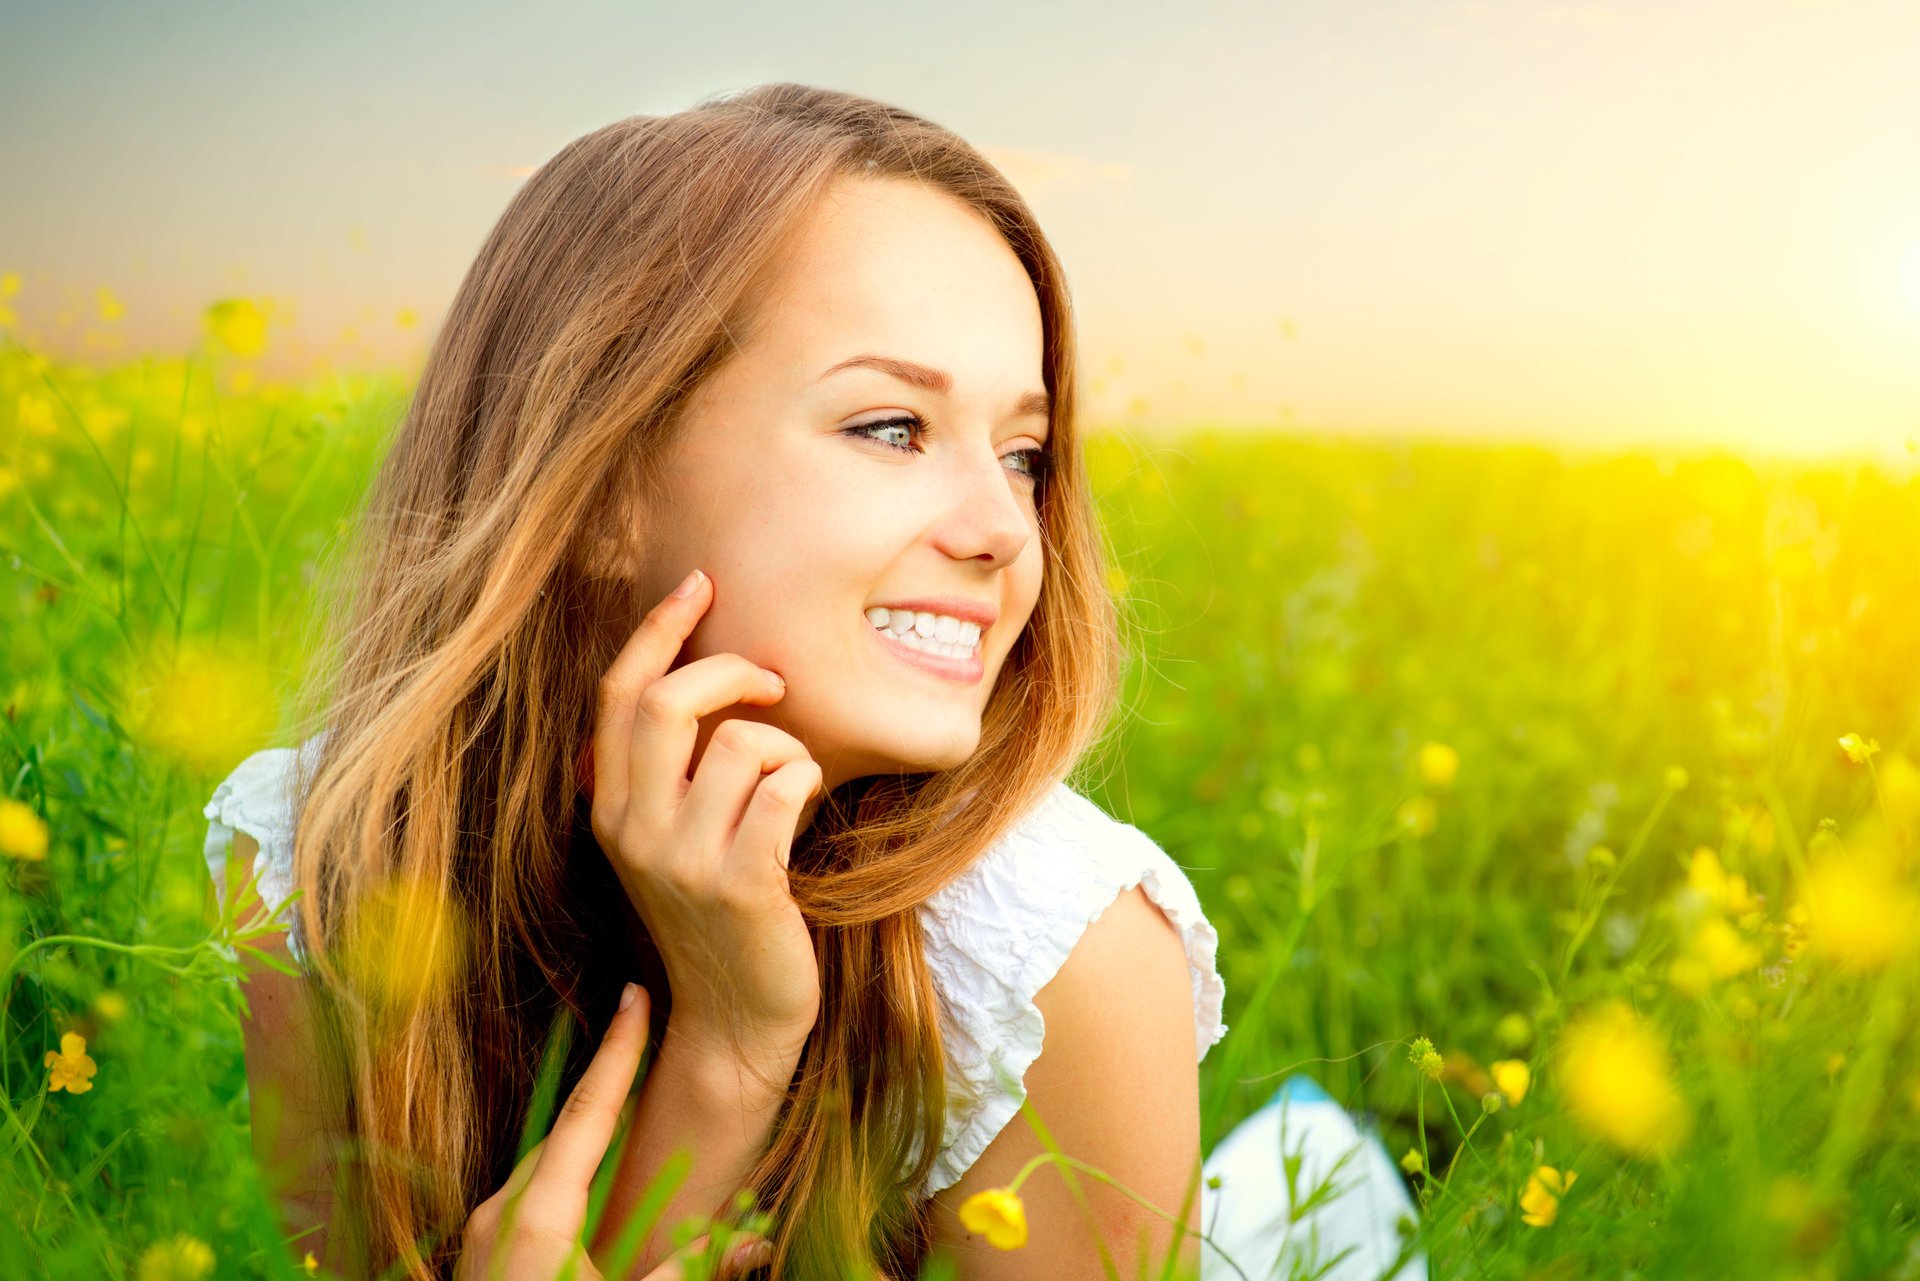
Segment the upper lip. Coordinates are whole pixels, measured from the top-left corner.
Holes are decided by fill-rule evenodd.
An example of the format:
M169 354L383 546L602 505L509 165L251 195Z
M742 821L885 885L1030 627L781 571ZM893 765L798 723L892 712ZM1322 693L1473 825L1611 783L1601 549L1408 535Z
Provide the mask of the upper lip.
M963 621L977 623L983 630L991 628L998 616L998 610L991 604L955 596L946 596L891 602L879 602L869 608L886 608L890 610L905 610L950 616Z

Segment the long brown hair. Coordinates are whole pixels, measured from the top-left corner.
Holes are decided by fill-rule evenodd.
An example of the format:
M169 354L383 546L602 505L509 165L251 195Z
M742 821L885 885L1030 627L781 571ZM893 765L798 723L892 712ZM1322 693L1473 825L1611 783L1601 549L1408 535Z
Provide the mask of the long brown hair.
M948 130L898 108L846 93L781 82L709 99L682 113L625 118L571 142L525 181L462 281L357 525L314 621L320 661L300 699L303 727L329 731L301 775L295 858L299 918L353 1151L344 1164L352 1241L367 1268L426 1278L448 1272L467 1213L510 1173L548 1032L558 1018L578 1021L562 1083L578 1076L627 978L649 982L659 1032L672 996L635 956L631 912L591 834L573 766L592 729L597 685L644 608L631 573L645 535L625 516L651 487L689 396L751 332L758 279L830 184L846 175L901 179L950 193L988 219L1028 270L1041 309L1055 466L1038 497L1045 574L1037 604L991 693L976 754L951 770L858 778L830 791L793 850L790 883L815 939L823 1006L748 1189L773 1217L776 1276L912 1275L930 1246L928 1205L916 1196L941 1139L946 1093L937 1005L915 912L1103 741L1127 654L1076 428L1073 324L1064 272L1024 200L979 152ZM394 956L394 970L442 979L396 998L350 958L392 941L394 921L442 963ZM400 916L369 914L401 886Z

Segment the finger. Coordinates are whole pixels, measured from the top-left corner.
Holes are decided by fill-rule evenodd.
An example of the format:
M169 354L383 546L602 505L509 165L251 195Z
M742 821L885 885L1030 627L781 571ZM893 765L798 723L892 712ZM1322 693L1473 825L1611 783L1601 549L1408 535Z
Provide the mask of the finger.
M750 1268L762 1266L771 1261L771 1244L756 1234L735 1233L725 1251L719 1256L717 1268L705 1274L719 1281L731 1281ZM643 1281L683 1281L693 1260L700 1258L712 1248L710 1234L703 1234L662 1260L659 1265L644 1276Z
M820 766L810 758L789 762L758 781L730 847L729 856L736 866L749 873L774 862L783 870L787 868L801 812L809 798L820 788L822 776Z
M731 842L747 805L764 778L792 762L811 759L803 743L779 727L740 718L722 720L713 733L679 808L684 831L718 831Z
M629 983L622 999L629 1002L614 1014L600 1045L539 1146L543 1149L529 1182L529 1201L538 1199L552 1224L576 1233L584 1222L589 1188L617 1124L643 1054L649 1026L650 997L645 989Z
M769 705L784 697L785 683L766 669L735 653L719 653L691 662L654 682L640 697L633 723L627 782L629 807L656 820L667 821L680 807L688 790L688 773L702 718L739 703Z
M695 581L687 596L670 595L653 604L598 682L594 733L591 740L589 769L597 765L595 781L600 791L623 789L628 774L627 758L638 697L647 687L666 673L711 601L711 580L697 568L690 577ZM616 805L624 802L624 793L613 798Z

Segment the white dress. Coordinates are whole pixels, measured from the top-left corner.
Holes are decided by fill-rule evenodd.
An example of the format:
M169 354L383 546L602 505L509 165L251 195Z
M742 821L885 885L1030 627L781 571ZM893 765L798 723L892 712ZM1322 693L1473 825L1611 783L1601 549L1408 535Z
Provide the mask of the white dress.
M1061 783L961 875L919 908L928 962L940 999L948 1082L944 1135L923 1193L930 1195L954 1184L1017 1113L1025 1097L1024 1073L1041 1052L1045 1021L1032 999L1058 971L1081 934L1123 892L1139 884L1173 924L1186 950L1194 1001L1196 1053L1200 1060L1223 1035L1224 984L1215 967L1218 939L1184 870L1151 838ZM1402 1244L1397 1221L1418 1216L1385 1148L1307 1076L1285 1079L1270 1100L1226 1135L1205 1158L1200 1197L1203 1281L1316 1274L1331 1281L1367 1281L1386 1276ZM203 812L209 823L204 852L216 889L224 893L226 860L234 831L246 831L260 846L254 870L263 900L275 906L291 891L292 800L285 789L295 750L277 747L253 754L220 783ZM1330 1178L1336 1194L1295 1217L1291 1208ZM1417 1254L1391 1276L1397 1281L1425 1281L1425 1260ZM1302 1159L1292 1194L1283 1171L1283 1152ZM296 961L303 956L296 926L287 941ZM318 735L299 750L318 750Z

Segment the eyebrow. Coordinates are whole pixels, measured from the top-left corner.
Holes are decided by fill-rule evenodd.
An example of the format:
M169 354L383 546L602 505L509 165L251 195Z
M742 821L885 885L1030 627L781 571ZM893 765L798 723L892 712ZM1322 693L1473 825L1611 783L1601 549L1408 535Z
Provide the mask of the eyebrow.
M915 386L944 396L951 393L952 377L947 372L901 358L868 353L845 360L824 371L820 379L846 369L861 367L872 368ZM1051 418L1052 398L1046 391L1030 391L1021 395L1015 406L1015 417L1037 415Z

